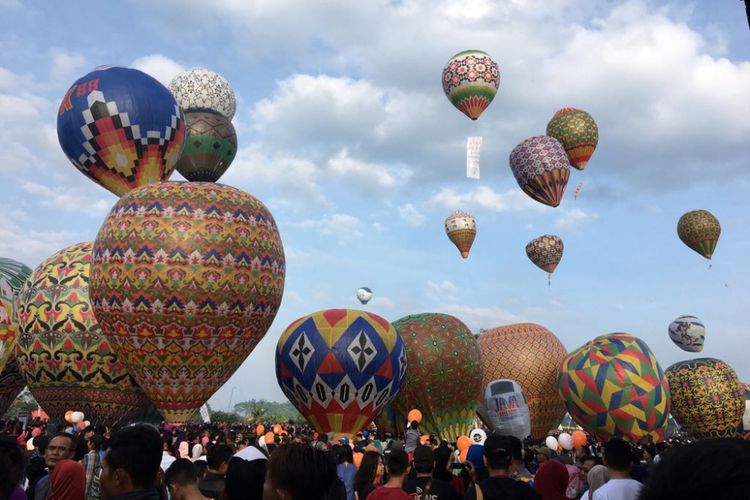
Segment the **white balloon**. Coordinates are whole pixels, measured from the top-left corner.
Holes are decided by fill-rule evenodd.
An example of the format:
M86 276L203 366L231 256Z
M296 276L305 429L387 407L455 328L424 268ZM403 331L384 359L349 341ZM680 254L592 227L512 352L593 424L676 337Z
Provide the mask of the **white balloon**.
M470 432L469 437L474 443L484 445L487 438L487 436L484 430L476 428Z
M72 413L71 418L72 422L77 424L83 421L84 419L84 415L82 412L76 411Z
M548 436L545 441L545 443L546 447L554 451L558 450L558 443L557 439L553 436Z
M358 299L363 305L368 303L371 299L373 295L372 291L367 287L362 287L358 289L357 294L356 294Z
M563 432L558 436L557 440L561 447L565 450L573 450L573 443L572 436L568 433Z
M699 352L703 350L703 346L705 339L705 328L700 319L693 316L683 315L675 319L668 327L668 332L671 339L675 344L683 350L690 352Z
M195 68L179 74L170 83L169 88L183 111L202 110L209 110L220 113L231 120L236 112L236 98L233 88L222 76L215 72L204 68Z
M84 421L84 425L87 427L89 427L91 424L89 420L85 420L87 421Z

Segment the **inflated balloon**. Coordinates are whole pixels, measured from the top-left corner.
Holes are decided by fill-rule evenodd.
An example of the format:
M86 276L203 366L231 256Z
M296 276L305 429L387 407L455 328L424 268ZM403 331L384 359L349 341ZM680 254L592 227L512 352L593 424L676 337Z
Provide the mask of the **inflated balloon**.
M750 439L750 384L746 383L741 383L743 390L744 395L745 403L744 411L742 419L741 429L742 434L745 439Z
M598 143L599 136L597 124L589 113L575 108L562 108L555 113L553 117L547 124L546 135L555 138L563 145L571 165L578 170L583 170L590 159Z
M535 136L525 140L512 150L509 161L511 169L521 189L534 200L552 207L556 207L561 203L570 173L570 165L564 149L558 140L547 136Z
M271 213L260 200L236 188L210 183L166 182L146 186L128 194L115 205L100 228L94 248L92 271L92 301L96 316L115 350L162 415L171 423L185 423L236 370L267 332L278 310L283 292L285 273L284 252L278 229Z
M155 79L139 70L113 66L98 68L79 79L71 86L60 104L57 122L58 139L63 150L70 160L84 175L119 196L140 186L169 179L181 154L185 137L185 124L182 111L170 91Z
M678 220L677 231L680 240L687 246L706 258L710 260L716 247L721 231L720 223L716 217L706 210L694 210L686 213Z
M379 414L375 417L373 421L381 433L388 433L393 436L402 435L405 431L405 425L406 417L399 414L395 409L392 404L386 404Z
M554 451L558 450L559 445L557 439L553 436L548 436L545 440L545 446L550 449Z
M355 467L359 468L364 457L364 454L361 452L357 452L353 453L353 463Z
M380 316L368 312L346 309L330 309L307 315L292 322L282 334L278 342L276 353L276 373L279 386L290 401L319 433L355 434L363 429L399 392L407 370L407 360L403 342L392 325Z
M693 436L700 439L716 437L736 437L745 409L744 390L734 370L727 364L720 360L712 358L700 358L677 362L665 370L672 396L672 414L678 424Z
M84 418L84 412L74 411L71 416L71 419L72 423L76 423L77 424L83 422Z
M260 436L264 435L265 431L265 426L262 424L260 424L256 426L255 431L256 436Z
M476 428L470 432L469 437L472 440L474 444L484 445L487 438L487 436L484 430Z
M18 332L18 327L16 313L16 298L22 286L31 273L31 269L19 262L6 258L0 258L0 373L4 370L6 363L10 362L16 347Z
M625 333L613 333L598 337L571 353L561 365L558 381L558 388L570 415L577 424L604 442L613 436L634 442L645 436L650 436L656 441L662 439L667 423L670 407L670 392L665 376L653 353L643 340Z
M5 366L0 372L0 419L10 407L18 396L23 390L26 384L25 380L16 360L15 356L11 356Z
M185 145L180 158L176 165L176 170L189 181L198 181L215 182L221 177L231 164L236 154L237 148L237 139L235 130L230 120L221 114L201 111L191 111L185 112L186 130Z
M698 352L702 351L705 338L705 327L698 318L693 316L683 315L675 319L668 327L668 332L671 339L675 344L683 350L690 352Z
M411 410L410 410L407 417L407 421L410 422L416 421L417 423L421 422L423 417L421 411L417 409L413 409Z
M456 445L457 449L462 452L466 451L473 443L472 439L467 436L462 435L457 438Z
M482 402L478 405L478 413L482 420L498 434L514 436L522 440L531 435L531 424L529 408L521 387L516 381L507 379L498 379L490 382L485 389Z
M468 258L469 252L476 236L476 220L471 214L461 211L455 211L445 219L445 231L451 241L457 247L463 258Z
M184 111L212 111L220 114L231 120L236 112L236 99L234 91L229 83L222 76L215 72L204 68L194 68L179 74L170 83L169 88Z
M443 70L442 75L443 91L454 106L470 118L475 121L494 99L500 84L500 76L498 64L485 52L478 50L467 50L454 55L448 62Z
M579 448L586 446L587 442L587 437L584 431L577 430L572 432L572 440L574 447Z
M93 243L86 242L70 246L51 256L36 268L19 293L17 315L19 323L19 335L16 355L32 395L52 418L61 418L71 406L85 413L91 420L103 425L115 424L148 405L148 400L115 353L94 315L89 297L90 272Z
M372 299L373 295L372 290L367 287L362 287L357 290L356 296L362 305L366 304Z
M536 266L549 273L551 281L551 275L554 271L562 258L564 247L562 239L558 236L554 235L543 235L530 241L526 246L526 252L528 257Z
M402 415L414 408L419 408L423 415L420 430L453 442L458 436L465 436L474 426L475 405L481 394L481 374L479 352L476 340L466 325L453 316L439 313L425 313L402 318L393 323L405 343L409 364L409 371L401 391L392 404Z
M572 437L568 432L564 432L559 434L557 438L559 444L564 450L568 451L572 450L574 446Z
M72 417L74 412L71 410L66 410L64 414L64 420L69 423L73 423Z
M273 433L277 435L281 433L282 432L282 428L281 425L277 424L276 424L271 428L273 429Z
M485 387L496 379L514 379L522 389L528 404L531 422L531 435L535 438L543 438L566 411L558 393L556 384L559 368L567 354L566 349L553 333L539 325L531 323L521 323L494 328L483 333L478 340L481 353L483 383Z

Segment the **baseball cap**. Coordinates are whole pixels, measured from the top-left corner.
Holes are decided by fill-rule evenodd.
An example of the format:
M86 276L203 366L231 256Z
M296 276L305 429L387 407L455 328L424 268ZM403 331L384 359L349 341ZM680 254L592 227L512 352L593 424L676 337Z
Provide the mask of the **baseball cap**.
M415 448L413 455L413 461L415 466L424 466L429 467L433 466L434 462L434 453L432 448L424 445L420 445Z
M342 444L349 444L349 440L348 437L343 437L339 439L339 442Z

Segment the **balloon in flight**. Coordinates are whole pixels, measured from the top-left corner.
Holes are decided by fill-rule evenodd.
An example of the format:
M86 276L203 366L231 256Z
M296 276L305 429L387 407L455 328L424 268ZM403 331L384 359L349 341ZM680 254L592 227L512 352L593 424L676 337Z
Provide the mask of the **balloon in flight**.
M445 221L445 230L448 237L457 248L464 259L468 258L470 250L476 235L476 221L473 215L462 211L457 210L447 217Z
M668 333L671 339L680 349L690 352L702 352L705 338L705 328L701 320L694 316L682 315L671 322L668 328Z
M547 136L535 136L525 140L515 147L512 151L509 159L510 167L521 189L534 200L552 207L557 207L562 199L570 176L570 166L568 158L562 145L558 140Z
M500 82L500 74L498 64L485 52L478 50L467 50L454 55L448 62L442 72L442 82L444 92L453 105L471 119L475 121L490 104L496 95Z
M357 290L356 295L361 304L365 305L372 299L373 293L371 289L367 287L362 287Z
M720 223L716 217L707 210L696 210L688 212L681 216L678 222L677 229L678 236L683 243L707 259L711 259L716 247L721 231Z
M546 135L557 139L563 146L569 159L570 165L579 170L583 170L586 166L598 144L599 134L597 124L588 112L573 108L563 108L557 111L546 127Z

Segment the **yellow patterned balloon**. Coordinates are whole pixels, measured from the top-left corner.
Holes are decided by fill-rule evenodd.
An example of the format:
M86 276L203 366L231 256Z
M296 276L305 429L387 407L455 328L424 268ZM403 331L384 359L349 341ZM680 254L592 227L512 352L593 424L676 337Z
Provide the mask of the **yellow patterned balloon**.
M15 303L18 291L31 273L31 269L23 264L9 258L0 258L0 372L2 372L5 366L9 361L15 349L17 335L18 331L15 310Z
M17 359L33 396L52 418L62 419L67 410L81 411L91 423L112 424L122 420L148 404L147 398L114 353L95 318L89 299L89 278L92 256L92 242L86 242L70 246L54 254L37 267L19 292L17 309L20 333L18 338Z

